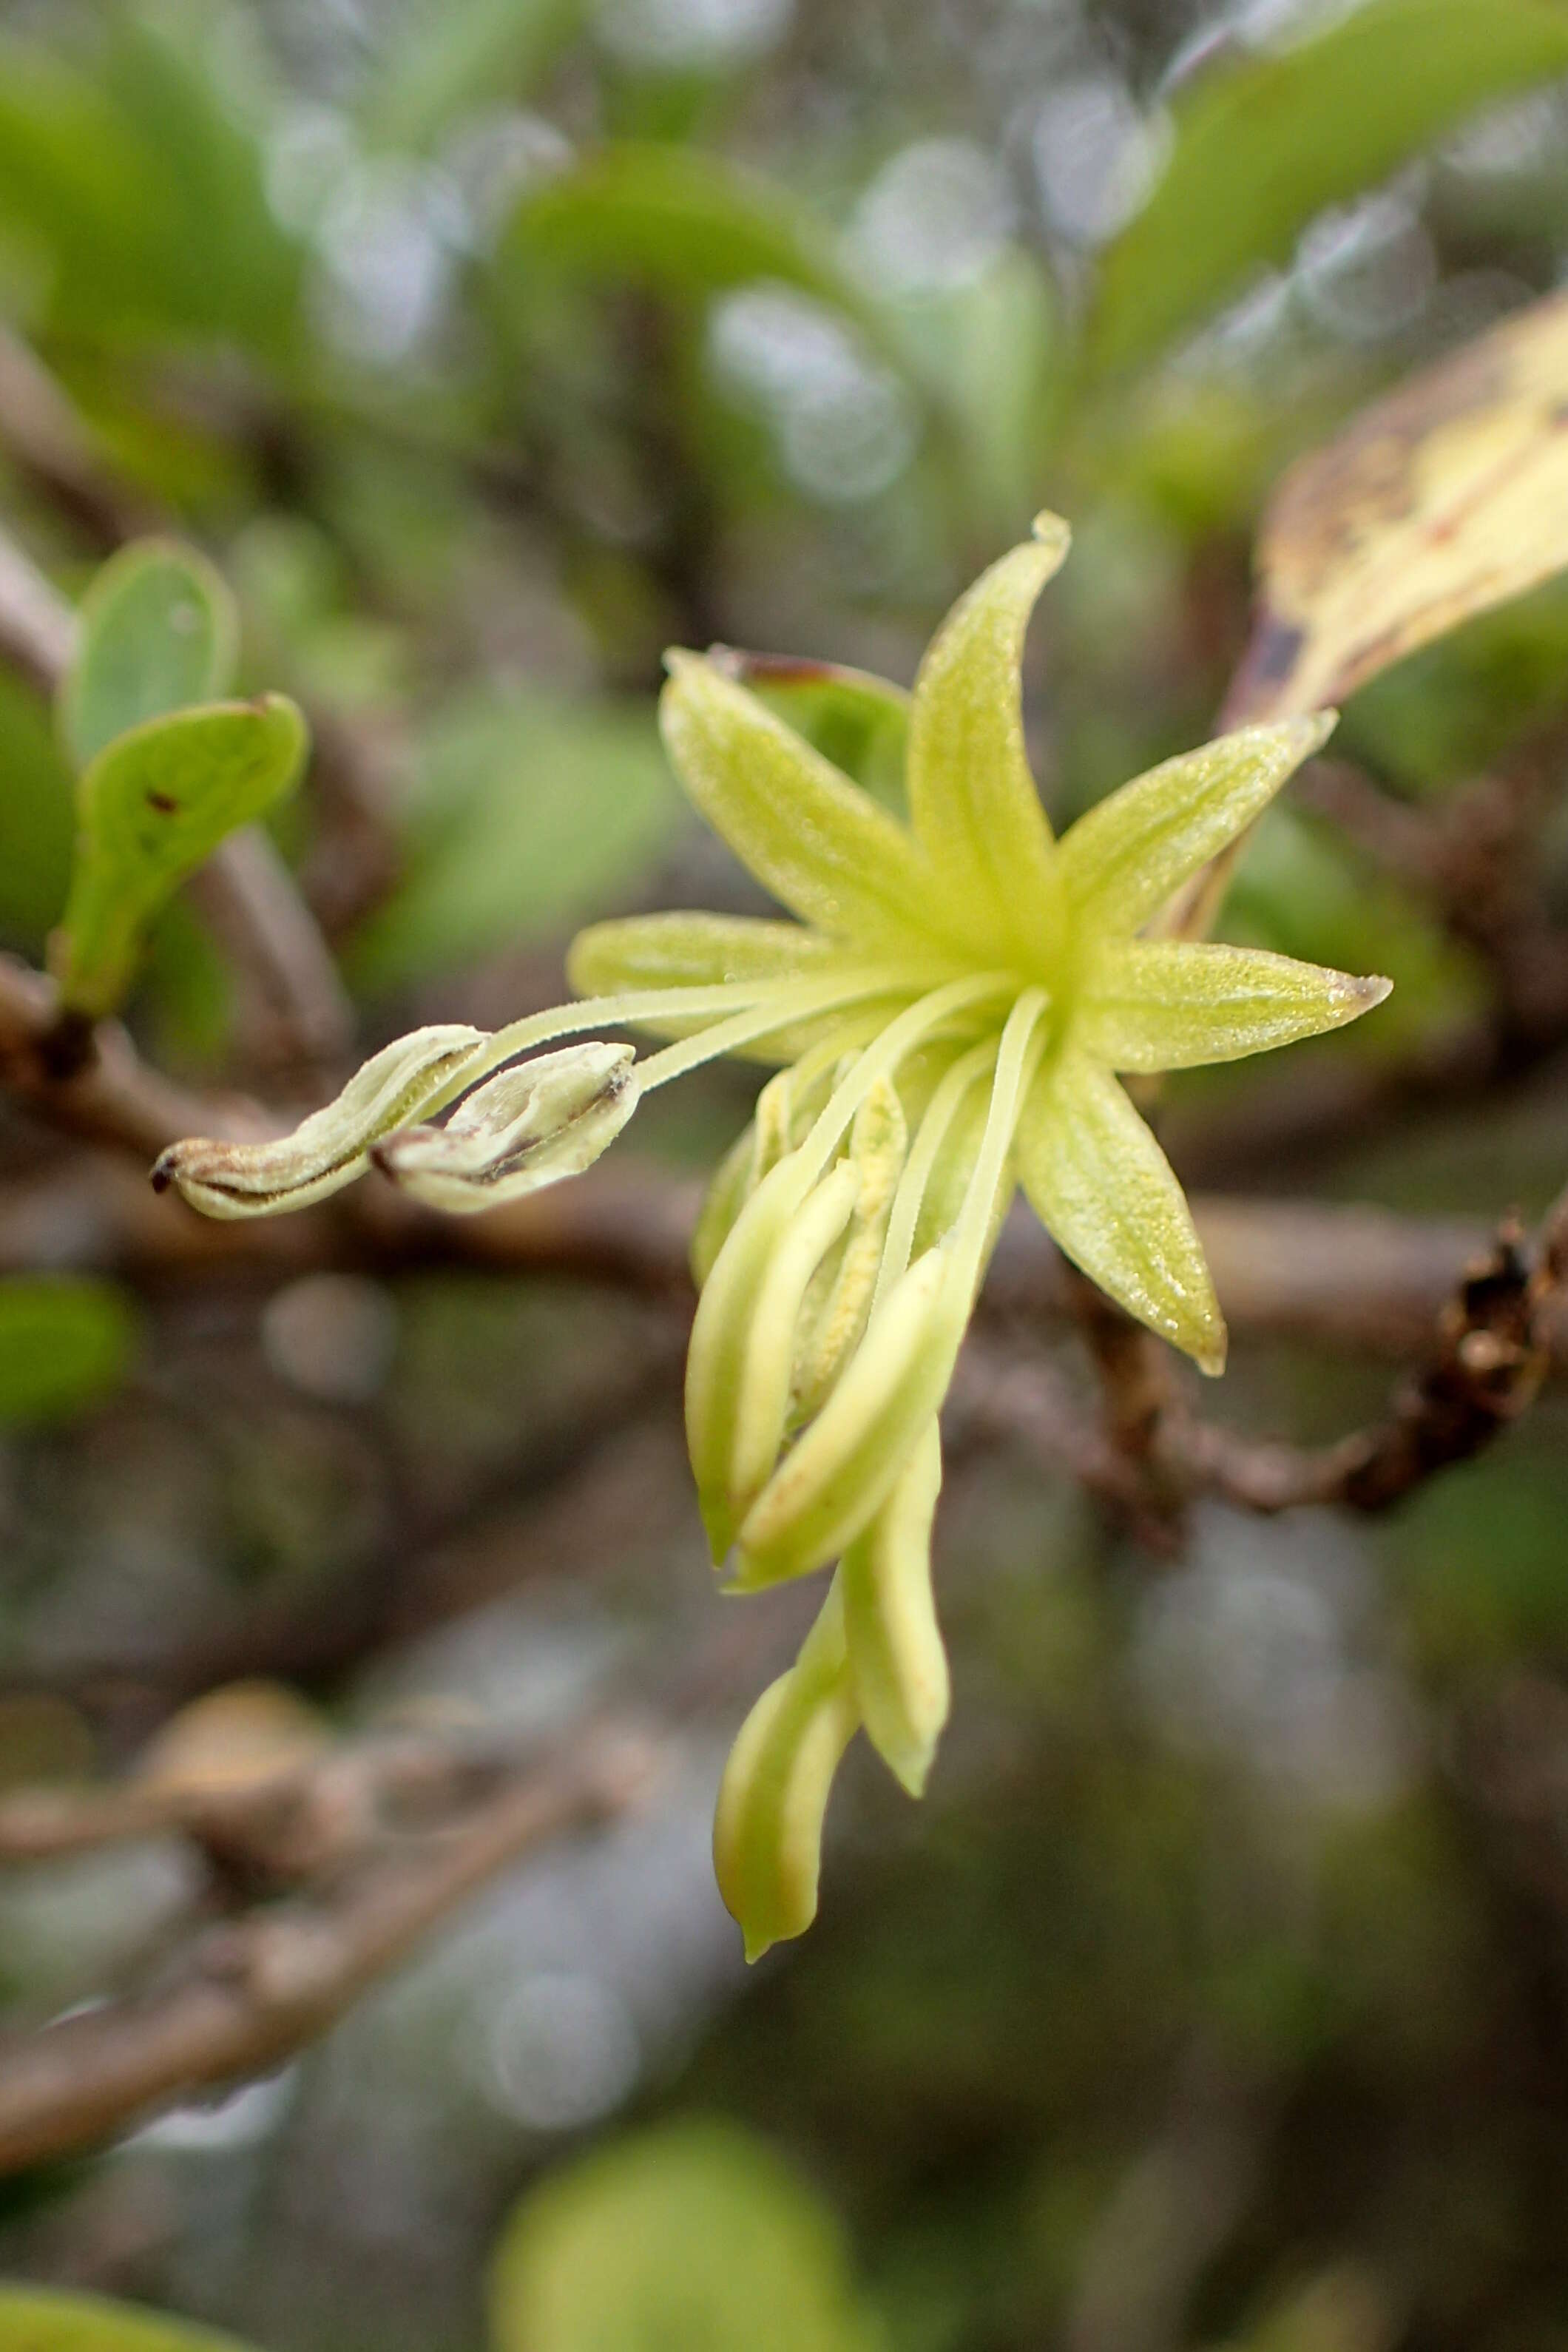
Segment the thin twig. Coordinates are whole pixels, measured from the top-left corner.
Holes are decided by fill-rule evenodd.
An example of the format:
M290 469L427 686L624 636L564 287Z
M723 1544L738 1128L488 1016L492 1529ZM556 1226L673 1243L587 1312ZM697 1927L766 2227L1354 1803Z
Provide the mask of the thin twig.
M1119 1509L1154 1549L1171 1549L1187 1502L1204 1493L1266 1516L1309 1505L1338 1505L1367 1514L1384 1511L1430 1477L1480 1453L1533 1402L1563 1336L1564 1289L1568 1282L1568 1198L1547 1219L1536 1252L1528 1253L1517 1225L1504 1224L1487 1251L1468 1263L1440 1313L1426 1362L1402 1384L1382 1421L1316 1449L1253 1440L1201 1418L1170 1380L1169 1360L1148 1336L1097 1296L1079 1304L1079 1319L1101 1374L1106 1408L1100 1427L1041 1412L1039 1395L1000 1382L990 1403L992 1431L1023 1437L1068 1466Z
M84 1058L73 1055L62 1060L54 1050L61 1033L60 1007L53 982L11 957L0 955L0 1084L64 1132L153 1157L170 1139L192 1130L190 1122L216 1122L211 1130L237 1139L259 1139L274 1125L256 1107L238 1100L194 1096L142 1061L126 1032L117 1023L100 1022L92 1033L93 1051Z
M34 351L8 327L0 324L0 440L17 467L62 514L81 529L101 552L107 553L126 540L162 528L163 513L146 496L120 482L72 399Z
M660 1760L660 1746L644 1731L601 1720L580 1727L549 1756L521 1760L484 1782L469 1802L424 1833L395 1836L311 1892L212 1930L187 1952L168 1981L146 1994L68 2016L37 2032L0 2037L0 2175L84 2149L205 2090L268 2070L322 2031L442 1918L519 1857L552 1837L614 1818L639 1800Z

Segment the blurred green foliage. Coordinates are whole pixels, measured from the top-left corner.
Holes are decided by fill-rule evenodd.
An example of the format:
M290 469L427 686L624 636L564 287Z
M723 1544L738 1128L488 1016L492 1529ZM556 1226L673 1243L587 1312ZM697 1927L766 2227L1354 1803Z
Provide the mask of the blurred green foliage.
M157 2315L142 2315L100 2299L0 2289L0 2347L6 2352L244 2352L234 2338L193 2328Z
M1175 100L1171 154L1152 199L1107 257L1094 330L1097 358L1106 366L1133 363L1175 330L1211 310L1256 265L1286 259L1297 236L1316 213L1374 184L1479 106L1568 70L1568 25L1552 0L1492 0L1481 10L1467 0L1371 0L1315 37L1254 61L1224 62Z
M494 2352L658 2352L678 2344L689 2352L727 2352L742 2342L760 2352L870 2352L882 2339L853 2292L843 2239L831 2215L764 2142L728 2124L690 2122L653 2132L587 2159L526 2198L499 2242L490 2290Z
M67 1421L84 1414L117 1388L132 1361L137 1330L136 1318L127 1294L108 1282L79 1276L45 1276L0 1278L0 1428Z

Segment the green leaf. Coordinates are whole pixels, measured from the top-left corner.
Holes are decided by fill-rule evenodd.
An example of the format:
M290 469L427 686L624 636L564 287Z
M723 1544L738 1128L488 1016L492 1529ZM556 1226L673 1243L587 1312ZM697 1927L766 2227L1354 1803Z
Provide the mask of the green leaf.
M116 10L92 75L36 40L11 38L0 45L0 223L46 289L47 318L95 341L115 334L236 337L265 350L281 348L295 320L300 256L266 203L258 146L212 79L214 10L165 0L156 17ZM230 16L224 29L244 33L244 18Z
M90 2296L68 2295L45 2289L0 2289L0 2352L246 2352L237 2340L154 2313Z
M1070 899L1085 923L1103 932L1129 934L1149 919L1176 888L1234 841L1269 803L1300 764L1320 748L1332 729L1336 714L1328 712L1237 731L1164 762L1127 783L1090 808L1064 835L1059 847L1060 871Z
M147 927L178 885L231 833L256 820L296 784L303 765L309 739L301 714L287 698L267 695L255 703L214 703L152 719L117 737L99 752L79 779L77 856L56 961L65 1003L97 1018L116 1007L131 981Z
M238 616L230 591L211 564L193 550L162 541L144 541L122 548L97 573L79 606L76 653L60 689L58 713L63 741L78 768L85 767L112 739L144 720L189 705L214 700L231 690L237 650Z
M1037 1078L1016 1135L1018 1178L1033 1208L1065 1255L1132 1316L1189 1354L1211 1374L1224 1369L1226 1330L1184 1194L1160 1146L1114 1076L1089 1060L1067 1052L1047 1066Z
M1069 342L1059 322L1050 279L1036 254L1009 247L981 277L945 293L906 307L900 320L914 366L949 420L958 495L964 500L963 520L981 542L1011 539L1020 519L1037 503L1047 456L1068 388Z
M120 320L155 276L157 235L145 184L145 160L139 139L101 87L36 42L11 37L0 45L0 222L40 268L55 314L95 314L103 325Z
M68 1419L93 1407L120 1385L130 1361L136 1335L135 1318L126 1295L114 1285L91 1278L62 1276L18 1276L0 1281L0 1427L47 1423Z
M1216 307L1256 266L1286 258L1300 230L1321 209L1376 183L1470 112L1497 98L1568 71L1568 11L1546 0L1372 0L1324 32L1288 49L1210 71L1176 101L1174 152L1149 202L1107 252L1090 335L1091 356L1105 369L1140 362L1172 333Z
M0 933L8 944L36 955L50 926L58 920L69 882L73 825L72 781L42 705L26 683L8 669L0 668Z
M902 812L910 698L908 691L869 673L839 665L784 656L768 656L725 648L718 658L725 669L837 769L892 811Z
M584 14L584 0L426 0L396 22L381 48L380 64L362 108L361 121L371 142L418 150L429 147L455 119L473 105L521 100L577 29Z
M656 856L679 818L679 803L646 714L610 706L567 706L540 694L467 698L446 714L426 741L416 800L406 816L407 878L357 936L347 958L354 984L370 992L395 988L429 973L449 970L492 950L568 929L635 878Z
M702 299L761 278L789 283L855 320L883 354L901 362L901 348L885 315L840 267L827 226L791 192L717 156L664 144L625 142L611 145L523 198L505 235L499 259L525 277L544 272L646 284L672 296Z
M1073 1034L1080 1048L1117 1071L1152 1073L1237 1059L1341 1027L1384 1001L1392 984L1384 979L1364 979L1262 950L1209 943L1118 940L1106 943L1092 954L1083 979Z
M105 63L105 83L141 144L142 162L136 194L153 216L154 275L142 293L153 324L242 342L270 356L287 353L298 325L303 253L300 242L282 226L268 194L260 124L270 129L267 100L283 101L253 11L215 0L144 0L140 9L117 9Z
M1060 886L1052 859L1050 832L1026 754L1021 708L1021 661L1025 634L1035 602L1067 554L1069 533L1057 517L1041 515L1034 538L1000 559L966 592L946 619L922 661L911 704L909 753L910 821L945 897L962 906L973 947L984 954L1036 970L1061 934Z
M841 2231L815 2194L762 2139L730 2124L699 2121L667 2125L597 2152L532 2190L516 2209L500 2242L489 2292L493 2352L870 2352L879 2338L855 2295Z

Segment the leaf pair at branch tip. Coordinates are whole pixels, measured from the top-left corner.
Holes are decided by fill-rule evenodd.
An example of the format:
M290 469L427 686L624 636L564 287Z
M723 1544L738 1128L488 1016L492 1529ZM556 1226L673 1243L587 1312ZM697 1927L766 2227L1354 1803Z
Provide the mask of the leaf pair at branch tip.
M77 844L67 907L50 954L66 1009L95 1019L115 1010L133 979L147 932L173 893L230 835L261 817L296 785L304 769L309 740L302 715L288 698L268 694L250 702L229 700L237 644L237 621L227 589L203 557L171 543L149 541L125 548L103 567L82 602L73 660L58 693L57 716L63 744L79 767Z

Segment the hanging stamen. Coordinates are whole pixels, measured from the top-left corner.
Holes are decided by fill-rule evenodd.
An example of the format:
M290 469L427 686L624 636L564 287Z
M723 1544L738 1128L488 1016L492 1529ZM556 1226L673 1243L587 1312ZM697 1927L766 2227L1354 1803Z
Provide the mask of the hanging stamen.
M694 1319L687 1365L686 1414L689 1448L704 1519L716 1561L721 1559L736 1532L732 1475L735 1417L757 1302L773 1260L868 1094L903 1057L955 1014L1009 985L1005 975L984 975L949 984L921 998L900 1014L857 1058L801 1143L776 1164L744 1204L713 1262Z
M919 1220L936 1160L967 1095L984 1072L994 1066L996 1047L988 1038L960 1057L941 1079L921 1118L898 1184L889 1216L872 1312L876 1311L890 1288L907 1268Z
M928 1251L895 1282L823 1408L776 1470L741 1525L736 1588L749 1590L811 1571L841 1554L868 1523L906 1467L911 1449L945 1396L969 1316L1004 1171L1025 1093L1045 1044L1038 1034L1048 1001L1044 990L1028 990L1018 999L1005 1025L982 1146L951 1245Z
M986 1125L979 1154L954 1233L954 1281L962 1281L965 1293L964 1314L966 1321L982 1275L997 1196L1025 1099L1048 1041L1040 1032L1048 1000L1043 990L1028 990L1017 999L1003 1029Z
M805 1301L797 1333L790 1390L790 1419L797 1425L817 1411L864 1330L872 1306L889 1213L908 1148L908 1129L901 1101L890 1079L879 1079L861 1105L851 1128L847 1161L858 1178L857 1202L840 1249L820 1267Z
M937 1422L932 1417L885 1503L843 1556L836 1580L841 1591L848 1656L858 1705L872 1743L910 1795L921 1795L950 1706L950 1680L946 1655L936 1614L931 1571L931 1529L942 1481L942 1451Z
M797 1330L806 1292L824 1258L847 1225L861 1191L861 1176L851 1160L838 1161L790 1220L771 1258L751 1311L749 1330L732 1400L728 1496L731 1514L737 1523L773 1470L786 1435Z
M847 1652L840 1596L833 1585L794 1665L763 1692L746 1718L726 1764L715 1814L713 1845L716 1875L723 1901L743 1930L747 1958L755 1961L773 1942L801 1935L816 1916L824 1815L837 1768L859 1720Z
M815 1157L816 1173L826 1162L871 1087L883 1076L893 1076L903 1060L939 1032L951 1018L985 1001L1014 992L1016 980L1004 971L975 975L951 982L921 997L867 1046L833 1094L801 1148L802 1154Z

